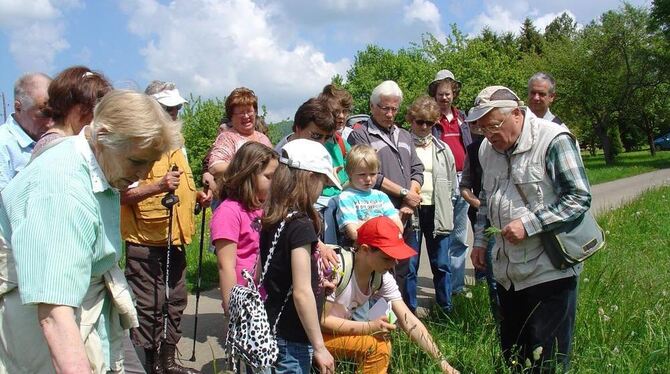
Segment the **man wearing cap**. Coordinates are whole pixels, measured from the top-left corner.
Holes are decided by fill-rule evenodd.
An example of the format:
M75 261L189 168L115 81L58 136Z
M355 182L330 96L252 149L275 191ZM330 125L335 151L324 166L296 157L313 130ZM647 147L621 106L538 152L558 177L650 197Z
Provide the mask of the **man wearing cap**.
M536 116L563 126L566 126L559 117L556 116L549 110L555 98L555 80L550 74L543 72L537 72L531 76L528 82L528 107Z
M464 120L465 114L452 104L459 96L462 84L456 79L451 71L445 69L437 72L435 79L428 85L428 94L435 99L441 112L439 124L433 127L434 136L446 143L449 147L453 155L458 178L460 182L466 157L466 148L473 142L468 123ZM463 292L465 288L465 261L467 253L467 242L468 202L456 193L454 203L453 217L454 226L450 236L449 249L451 273L452 293L458 293Z
M368 220L358 228L356 246L353 256L353 269L347 285L340 293L335 292L329 295L325 304L324 315L321 325L324 341L327 348L335 358L358 362L358 371L369 373L383 373L387 371L391 356L391 343L388 338L389 332L396 329L396 321L413 341L438 362L443 373L458 373L443 356L428 331L403 301L395 279L389 272L400 260L407 259L416 254L415 250L405 244L402 233L389 217L381 216ZM370 311L369 321L355 321L351 319L355 309L362 305L366 305L370 299L380 299ZM383 273L381 286L377 289L372 289L374 273ZM381 315L371 315L381 308ZM335 279L337 284L346 280Z
M591 201L590 188L574 138L567 129L547 120L538 118L527 108L520 106L520 101L516 94L506 87L492 86L480 91L466 121L474 122L486 137L479 152L483 175L481 201L475 233L474 248L471 257L476 268L486 268L485 249L488 241L484 232L488 225L500 228L501 232L495 235L495 245L493 249L493 267L501 313L500 337L504 356L509 362L536 368L557 365L567 371L575 318L578 276L583 268L581 264L561 271L554 267L544 249L540 237L541 233L578 217L589 209Z
M52 79L41 73L30 73L19 78L14 85L14 111L0 128L0 192L15 175L22 170L29 161L36 142L51 124L51 119L43 114L41 110L46 104L48 97L48 87Z
M196 200L205 207L211 200L211 191L197 191L184 149L176 149L165 154L153 167L145 179L139 181L126 191L121 193L121 231L126 244L126 265L125 274L136 298L140 327L131 330L131 338L136 347L142 347L146 353L145 368L149 373L198 373L198 371L182 367L176 363L174 357L176 345L181 337L180 322L188 300L185 283L186 263L185 246L189 244L194 230L194 209ZM156 99L176 122L179 109L186 101L172 82L152 81L144 92ZM179 200L173 207L173 221L171 233L172 248L169 254L169 288L167 338L163 340L163 319L162 310L165 299L165 276L167 253L169 210L161 203L162 198L171 191Z
M424 167L417 155L415 145L411 134L406 130L395 124L394 120L404 95L395 81L384 81L373 90L370 97L370 105L371 117L359 123L349 137L348 141L351 145L364 144L372 146L377 152L380 163L379 173L373 188L381 190L387 194L393 204L399 211L401 220L405 224L404 237L407 242L416 244L416 240L412 238L414 232L410 219L416 210L421 200L419 193L423 180ZM399 261L395 269L395 276L404 300L413 310L417 305L410 305L409 300L416 300L416 274L410 274L409 259ZM420 248L415 248L416 253Z

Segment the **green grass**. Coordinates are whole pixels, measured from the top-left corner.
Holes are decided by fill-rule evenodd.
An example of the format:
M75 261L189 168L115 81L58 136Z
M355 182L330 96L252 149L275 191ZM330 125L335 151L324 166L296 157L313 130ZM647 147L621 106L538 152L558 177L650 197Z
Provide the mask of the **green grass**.
M596 156L592 156L587 153L582 154L583 159L589 181L593 185L661 169L666 168L670 168L670 152L664 151L658 151L653 158L648 150L646 151L640 151L624 153L618 155L613 165L605 165L604 157L601 151Z
M670 251L670 224L666 221L670 214L670 186L648 193L622 208L603 215L597 219L607 234L607 247L588 261L580 279L578 305L571 373L670 373L670 367ZM509 372L502 364L493 320L489 312L486 285L480 284L473 289L473 298L456 297L454 313L448 317L432 311L424 321L452 364L463 372L480 373ZM393 372L410 373L439 372L434 363L402 334L395 334L392 364Z

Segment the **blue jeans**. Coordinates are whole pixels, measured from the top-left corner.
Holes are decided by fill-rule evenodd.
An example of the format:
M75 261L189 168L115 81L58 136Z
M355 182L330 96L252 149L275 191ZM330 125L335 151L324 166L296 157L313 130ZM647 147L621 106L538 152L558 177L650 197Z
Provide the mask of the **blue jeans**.
M288 341L279 337L277 339L279 351L279 355L274 373L278 374L299 373L309 374L310 373L313 350L311 344Z
M402 296L403 300L414 313L416 306L416 295L417 291L416 287L417 283L416 279L417 275L415 270L412 272L410 265L413 258L398 261L394 269L395 278ZM411 220L408 220L405 225L403 236L405 243L414 249L418 254L420 247L417 238L416 232L412 227ZM414 307L411 306L411 301L414 300Z
M468 213L469 206L468 202L459 195L454 203L454 227L450 236L449 251L452 277L451 279L452 291L456 293L463 291L465 283L465 266L467 251L467 241Z
M433 276L433 281L437 303L444 312L450 312L452 308L451 295L451 279L450 258L449 253L450 235L440 235L433 238L435 205L428 205L419 207L419 218L420 230L416 231L412 237L415 242L409 245L414 248L418 248L418 254L410 259L409 266L409 273L407 279L408 287L407 285L409 300L408 305L412 311L417 309L417 298L416 294L418 273L420 262L422 236L426 237L426 247Z

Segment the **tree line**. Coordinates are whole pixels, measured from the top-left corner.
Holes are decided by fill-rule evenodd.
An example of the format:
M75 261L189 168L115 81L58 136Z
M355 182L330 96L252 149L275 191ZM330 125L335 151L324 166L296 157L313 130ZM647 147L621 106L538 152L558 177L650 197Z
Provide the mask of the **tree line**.
M489 85L498 84L508 86L525 99L528 78L537 71L549 72L557 81L557 95L551 110L562 119L592 153L602 147L607 165L615 162L617 154L646 147L654 154L653 138L670 130L670 0L654 0L650 9L624 3L619 9L607 11L587 25L579 26L569 14L565 13L556 18L542 30L538 30L530 18L525 19L518 34L495 32L485 27L478 36L467 36L453 24L450 33L441 40L430 34L425 34L421 41L395 51L372 45L358 52L345 77L335 76L332 81L346 88L354 98L354 113L369 113L369 96L373 88L383 80L391 79L399 84L406 96L396 120L402 123L406 109L416 97L426 93L427 86L439 69L450 69L463 84L457 105L465 110L469 109L479 91ZM200 175L200 161L216 136L216 125L225 113L222 99L192 99L183 112L185 140L194 173ZM291 127L287 120L275 125L270 124L270 138L275 142Z

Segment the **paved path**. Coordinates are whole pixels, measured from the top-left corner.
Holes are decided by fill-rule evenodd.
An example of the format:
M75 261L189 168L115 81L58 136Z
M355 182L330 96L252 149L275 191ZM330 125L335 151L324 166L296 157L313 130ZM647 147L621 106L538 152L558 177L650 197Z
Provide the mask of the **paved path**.
M193 344L193 331L195 307L195 296L190 295L182 324L184 336L181 340L178 347L182 357L183 365L199 369L206 373L214 373L214 358L218 360L216 364L218 369L221 370L221 364L220 360L223 356L223 320L219 289L214 289L202 293L199 304L198 323L198 338L196 344L196 362L187 361L191 356ZM593 186L592 191L593 196L592 209L597 214L607 210L613 209L634 198L648 189L663 185L670 185L670 169L664 169L653 172ZM423 255L421 262L418 293L421 305L426 306L431 304L434 295L427 256ZM469 264L468 282L472 284L472 268Z

